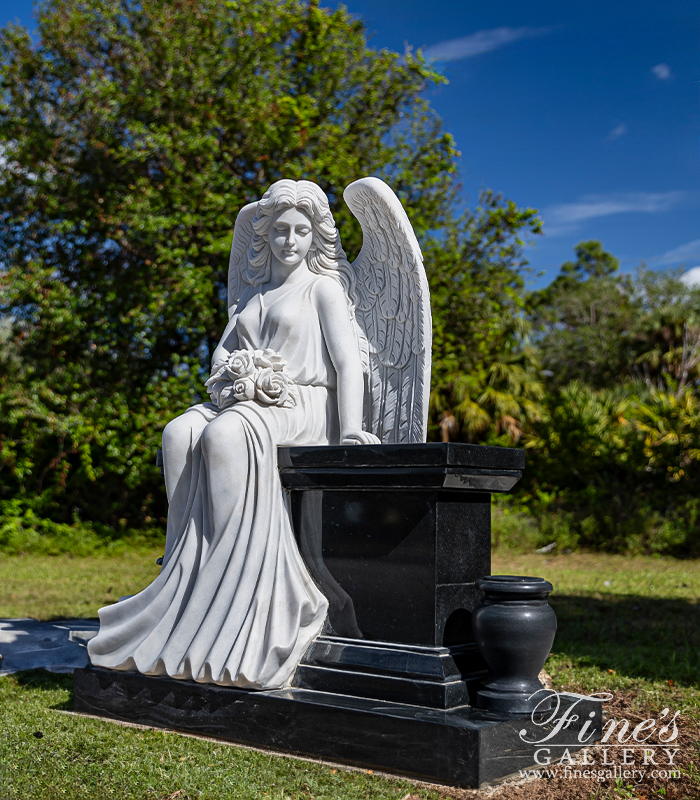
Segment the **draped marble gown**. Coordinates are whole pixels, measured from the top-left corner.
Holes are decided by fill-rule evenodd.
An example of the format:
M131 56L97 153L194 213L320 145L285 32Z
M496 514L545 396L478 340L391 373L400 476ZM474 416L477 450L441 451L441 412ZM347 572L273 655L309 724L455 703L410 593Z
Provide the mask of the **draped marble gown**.
M147 589L117 604L100 609L100 631L87 648L95 666L246 688L275 688L287 685L307 645L321 631L328 603L308 575L293 537L288 503L277 472L276 445L318 445L338 442L336 376L321 330L315 297L317 282L332 279L311 274L272 300L257 290L249 289L237 311L236 329L239 349L273 349L287 361L287 371L297 385L298 399L293 408L266 406L254 400L239 402L222 411L210 403L194 406L170 424L163 435L166 478L174 474L178 480L171 492L166 549L162 572Z

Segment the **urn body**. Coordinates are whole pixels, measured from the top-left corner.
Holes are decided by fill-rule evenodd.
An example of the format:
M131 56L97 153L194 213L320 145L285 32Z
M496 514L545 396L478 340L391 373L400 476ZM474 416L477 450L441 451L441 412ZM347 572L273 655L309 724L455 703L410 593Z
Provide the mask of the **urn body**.
M489 669L488 681L477 694L477 706L493 711L509 713L529 713L535 710L547 710L551 704L538 676L551 649L556 630L556 616L546 599L554 587L544 579L519 576L489 576L477 581L477 587L484 592L484 599L473 613L473 630L476 643Z

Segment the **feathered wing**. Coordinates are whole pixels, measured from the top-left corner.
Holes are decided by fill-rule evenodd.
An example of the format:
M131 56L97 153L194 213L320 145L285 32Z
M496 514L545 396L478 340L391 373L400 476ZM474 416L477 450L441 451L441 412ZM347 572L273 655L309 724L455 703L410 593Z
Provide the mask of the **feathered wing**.
M344 200L362 225L363 247L353 266L356 273L356 318L369 343L369 371L365 403L365 429L377 435L382 443L410 443L426 441L431 365L432 325L428 284L419 245L403 206L389 186L378 178L368 177L354 182L345 189Z
M245 284L243 273L248 269L248 254L254 233L252 224L257 210L257 201L243 207L239 212L236 218L229 264L228 279L228 314L230 319L234 312Z

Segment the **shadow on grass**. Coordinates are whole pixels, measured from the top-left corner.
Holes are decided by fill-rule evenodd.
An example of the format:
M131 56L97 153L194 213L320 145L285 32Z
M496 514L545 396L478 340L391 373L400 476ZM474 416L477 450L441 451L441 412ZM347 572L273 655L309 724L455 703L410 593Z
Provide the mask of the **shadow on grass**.
M49 707L58 710L73 710L73 677L72 673L53 673L43 669L33 669L14 673L13 676L17 683L24 687L46 691L65 690L69 691L69 698L64 702L58 703Z
M557 614L558 628L552 652L575 658L583 666L592 666L630 677L659 681L671 681L691 687L700 688L700 608L685 601L632 596L616 597L552 595L549 602Z

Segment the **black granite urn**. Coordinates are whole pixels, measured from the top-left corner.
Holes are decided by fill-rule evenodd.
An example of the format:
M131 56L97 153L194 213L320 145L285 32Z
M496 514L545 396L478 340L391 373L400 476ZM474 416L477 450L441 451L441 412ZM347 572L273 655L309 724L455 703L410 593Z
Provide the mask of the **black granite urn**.
M488 576L477 581L477 587L485 594L481 604L474 610L472 620L476 644L488 667L488 681L477 694L477 706L494 712L524 714L537 709L544 712L551 704L538 677L551 648L556 630L556 615L546 600L553 588L551 583L541 578L517 576Z

